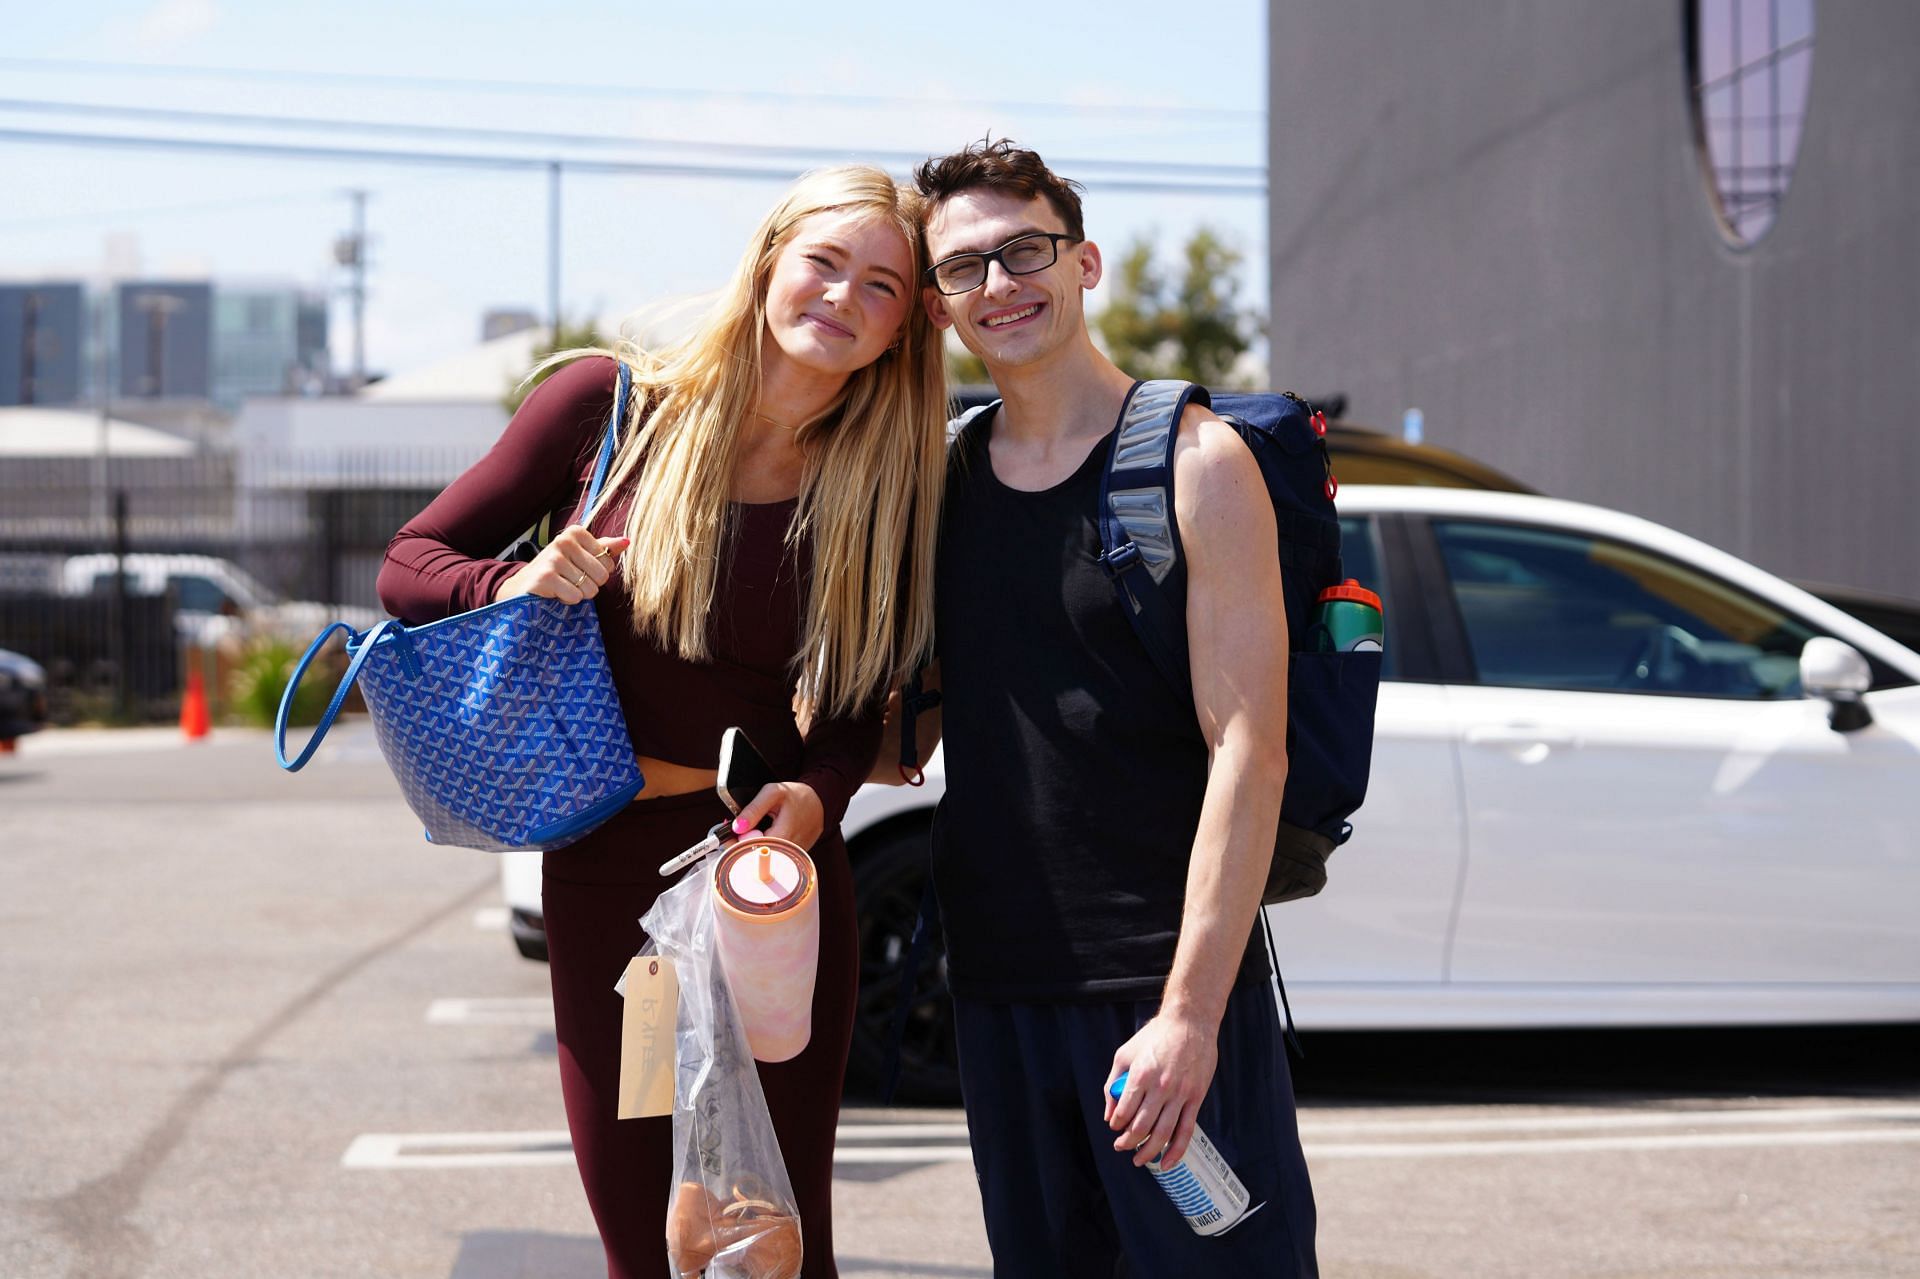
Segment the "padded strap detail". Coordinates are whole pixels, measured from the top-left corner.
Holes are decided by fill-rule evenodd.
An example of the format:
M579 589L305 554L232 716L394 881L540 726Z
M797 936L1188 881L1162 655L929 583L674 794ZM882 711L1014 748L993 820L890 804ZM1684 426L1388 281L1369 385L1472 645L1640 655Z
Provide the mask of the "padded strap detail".
M1155 664L1179 689L1189 686L1184 616L1165 599L1162 587L1179 563L1173 496L1173 457L1181 414L1190 402L1211 403L1204 388L1177 379L1136 382L1123 406L1107 466L1103 469L1098 517L1102 546L1100 559L1114 585L1118 601Z

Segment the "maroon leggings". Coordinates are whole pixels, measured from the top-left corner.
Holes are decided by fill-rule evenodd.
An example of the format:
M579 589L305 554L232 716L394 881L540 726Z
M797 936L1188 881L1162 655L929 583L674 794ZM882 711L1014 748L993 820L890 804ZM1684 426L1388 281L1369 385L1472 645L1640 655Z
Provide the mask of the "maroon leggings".
M727 812L710 792L637 803L582 842L544 857L543 896L563 1095L578 1169L605 1248L610 1279L657 1279L665 1273L665 1219L673 1178L670 1117L616 1120L622 1000L613 987L646 938L637 921L670 882L657 874L658 865L699 840ZM820 876L821 942L809 1045L791 1061L757 1068L802 1219L805 1279L835 1279L831 1200L833 1154L842 1087L857 997L857 946L852 879L846 851L837 830L831 830L810 850Z

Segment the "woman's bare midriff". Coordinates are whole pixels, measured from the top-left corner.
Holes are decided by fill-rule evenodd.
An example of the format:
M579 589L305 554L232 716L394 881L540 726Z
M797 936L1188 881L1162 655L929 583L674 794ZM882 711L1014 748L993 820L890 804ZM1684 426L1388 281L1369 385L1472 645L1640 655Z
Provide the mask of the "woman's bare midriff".
M682 795L704 790L712 791L717 784L718 774L716 770L688 766L644 756L636 756L637 762L646 784L635 802Z

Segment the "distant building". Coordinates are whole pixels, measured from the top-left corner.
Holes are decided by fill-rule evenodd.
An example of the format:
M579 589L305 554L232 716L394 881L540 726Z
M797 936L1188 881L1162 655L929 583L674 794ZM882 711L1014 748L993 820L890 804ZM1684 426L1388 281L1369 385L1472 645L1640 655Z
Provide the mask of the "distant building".
M79 283L0 284L0 406L63 405L79 401L84 395L85 317L83 290Z
M206 282L132 282L119 285L114 309L117 376L114 381L116 397L166 399L210 399L212 387L213 290Z
M1901 0L1619 0L1605 4L1409 4L1401 0L1277 0L1269 7L1270 341L1274 384L1340 388L1356 420L1391 423L1420 407L1428 442L1469 453L1549 493L1627 510L1682 529L1784 575L1920 596L1919 433L1912 427L1920 336L1920 71L1920 6Z
M324 388L330 371L326 296L288 286L265 287L216 284L213 292L212 367L211 398L223 407L236 412L244 398L320 392Z

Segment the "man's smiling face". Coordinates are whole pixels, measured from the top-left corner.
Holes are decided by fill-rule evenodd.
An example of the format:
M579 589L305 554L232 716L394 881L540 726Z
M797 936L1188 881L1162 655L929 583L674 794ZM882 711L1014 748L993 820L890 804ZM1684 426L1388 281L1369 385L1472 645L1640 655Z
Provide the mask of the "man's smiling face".
M1012 275L1001 261L989 264L984 282L967 292L947 295L930 286L922 294L934 323L943 329L952 326L966 347L993 367L1011 367L1039 362L1084 332L1084 292L1100 280L1100 252L1091 242L1059 240L1057 260L1050 266L1028 274ZM1067 230L1045 197L1028 198L980 188L954 196L935 208L927 223L929 257L936 264L956 254L991 252L1024 235Z

